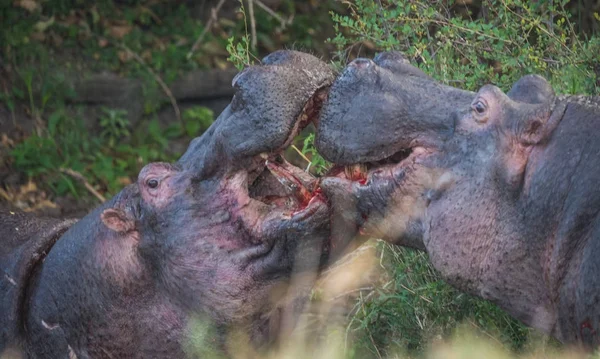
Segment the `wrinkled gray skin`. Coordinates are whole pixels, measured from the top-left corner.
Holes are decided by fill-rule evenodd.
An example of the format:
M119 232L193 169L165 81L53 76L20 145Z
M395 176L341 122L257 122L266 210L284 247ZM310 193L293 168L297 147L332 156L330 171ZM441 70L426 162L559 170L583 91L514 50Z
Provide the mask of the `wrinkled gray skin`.
M490 300L524 323L540 329L566 343L580 343L589 347L598 347L600 324L600 188L597 183L600 176L600 98L574 96L557 98L546 80L538 76L524 76L505 94L495 86L487 85L474 93L442 85L419 73L396 53L384 53L372 60L359 59L349 64L334 84L321 114L316 145L329 161L352 167L322 181L323 191L332 199L335 210L332 224L334 233L348 235L346 228L380 237L397 244L425 249L436 269L457 288ZM357 176L347 175L360 172L357 162L368 169L368 173Z
M333 72L323 63L309 55L291 51L281 51L264 58L262 65L246 69L233 81L237 91L231 104L204 135L193 142L177 164L152 163L143 168L137 181L75 224L63 236L44 235L43 254L32 247L36 242L18 242L27 249L19 259L1 256L0 267L10 275L0 279L1 287L18 287L2 303L0 309L6 330L0 342L0 353L9 346L21 349L31 358L123 358L184 358L190 319L210 319L219 336L207 339L206 344L223 350L228 331L235 330L248 336L251 345L258 347L272 342L286 324L287 307L279 307L282 297L300 295L300 301L289 304L295 310L312 282L303 282L304 288L288 286L293 273L305 273L309 277L335 255L329 237L329 209L320 194L304 199L278 182L293 179L310 187L315 181L299 169L278 160L278 154L287 146L314 103L313 94L333 80ZM270 160L274 172L284 177L277 177L265 169L265 159ZM342 249L345 245L338 242L336 248Z

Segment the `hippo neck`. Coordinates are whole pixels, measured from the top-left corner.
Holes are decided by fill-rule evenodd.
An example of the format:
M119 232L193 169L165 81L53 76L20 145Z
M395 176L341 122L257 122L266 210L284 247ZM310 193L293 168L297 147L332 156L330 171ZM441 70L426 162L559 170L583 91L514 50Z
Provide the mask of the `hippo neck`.
M3 296L0 306L5 313L0 313L0 353L4 349L1 345L5 342L9 345L19 337L23 335L25 316L29 311L28 304L32 286L39 274L39 268L54 246L77 220L71 219L60 221L50 229L35 234L24 243L14 253L14 257L9 260L3 275L10 284Z
M573 323L574 314L572 308L577 307L579 301L596 294L592 292L586 294L578 292L586 282L581 266L586 263L583 259L586 253L597 253L593 249L600 236L598 228L600 221L600 194L597 190L597 178L600 178L600 169L597 165L597 155L600 151L600 143L594 135L600 126L600 111L594 110L594 106L573 101L573 97L558 98L557 102L567 102L565 111L559 124L545 143L534 147L528 159L525 182L518 204L522 225L522 236L527 239L530 248L541 254L542 272L539 277L545 282L558 313L570 318L558 318L558 326L576 325L566 332L579 333L581 323ZM556 336L560 339L570 339L562 337L559 328ZM588 315L597 315L596 311Z

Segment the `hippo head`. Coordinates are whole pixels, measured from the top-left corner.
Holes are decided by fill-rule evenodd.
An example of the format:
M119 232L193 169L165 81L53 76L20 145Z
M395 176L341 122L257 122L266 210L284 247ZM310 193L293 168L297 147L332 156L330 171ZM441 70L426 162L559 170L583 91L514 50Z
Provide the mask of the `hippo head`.
M316 178L285 161L281 154L299 131L313 119L323 99L322 90L333 82L333 74L327 65L310 55L292 51L280 51L266 57L260 66L251 67L240 73L233 81L237 91L232 101L206 133L192 142L187 151L176 164L152 163L142 169L137 182L125 189L108 203L79 222L59 240L47 257L32 302L44 302L46 292L73 292L77 286L94 286L78 296L76 305L46 301L57 308L36 311L31 317L53 322L51 311L63 321L79 325L84 315L88 333L99 333L103 338L90 337L85 344L98 339L97 346L110 353L113 348L105 343L125 337L132 342L123 346L137 353L150 353L158 348L181 343L187 320L195 314L212 319L219 331L244 330L253 342L259 344L276 336L282 316L278 316L277 302L298 289L289 285L294 274L309 277L309 282L295 281L309 288L315 273L344 247L345 243L332 243L329 234L329 210L327 202L316 188ZM140 320L149 322L145 337L135 336L102 327L105 318L116 318L118 314L92 311L119 309L113 302L123 303L137 300L144 304L123 313L124 329L133 326L137 334ZM77 258L81 273L69 273L61 259L74 250L68 258ZM92 307L94 292L113 299L110 305ZM127 351L113 351L120 357L130 357ZM177 348L167 357L178 357ZM166 332L173 341L166 345ZM41 322L32 318L32 327ZM143 318L157 318L155 323Z
M168 292L185 306L212 315L216 323L246 323L253 326L256 318L271 312L276 303L286 292L286 286L293 273L314 272L328 261L333 249L329 237L329 210L325 199L316 188L316 178L287 162L281 155L299 131L312 120L322 101L323 91L333 81L333 74L327 65L311 55L292 51L280 51L267 56L260 66L250 67L236 76L232 82L237 90L231 103L202 137L195 139L177 164L151 163L141 170L136 186L140 196L136 207L124 214L118 207L106 209L102 215L104 223L115 231L137 238L139 254L154 271Z
M486 85L476 94L440 84L413 67L398 53L382 53L373 60L358 59L349 64L332 86L321 113L316 141L317 148L326 159L338 164L322 182L322 190L333 201L332 232L344 236L362 232L395 243L427 250L434 265L449 282L464 290L489 298L500 298L492 292L521 293L523 288L501 278L522 278L525 284L534 280L522 255L529 253L534 264L536 257L522 245L518 211L513 204L526 188L529 155L533 148L541 146L564 114L564 106L555 106L555 96L547 81L538 76L526 76L520 79L506 95L496 86ZM526 305L504 305L510 307L516 317L523 320L535 314ZM527 298L513 294L514 301L540 300L532 294ZM547 317L537 327L548 326ZM535 291L536 283L529 286Z

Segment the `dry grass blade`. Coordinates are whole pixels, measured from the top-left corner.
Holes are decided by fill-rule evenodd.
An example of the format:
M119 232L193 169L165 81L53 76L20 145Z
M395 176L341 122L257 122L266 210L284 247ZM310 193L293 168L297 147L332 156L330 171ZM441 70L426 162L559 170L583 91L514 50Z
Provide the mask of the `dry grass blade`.
M119 43L118 46L124 50L130 55L139 63L146 68L149 73L153 76L155 80L160 86L170 101L176 116L178 122L183 123L180 110L178 106L177 102L170 89L158 74L151 69L145 62L142 57L133 51L123 43Z
M207 23L205 27L194 43L192 47L188 53L186 57L189 61L193 55L193 54L197 49L201 42L209 31L211 30L213 25L218 19L218 14L221 8L225 2L225 0L220 0L218 4L213 8L211 10L211 16Z
M60 168L60 172L61 172L68 175L81 182L88 191L101 202L105 202L106 198L96 190L93 187L85 178L82 174L78 172L71 169L65 168Z
M247 0L248 4L248 10L250 19L251 31L251 49L256 50L257 43L256 22L256 21L254 13L254 0Z

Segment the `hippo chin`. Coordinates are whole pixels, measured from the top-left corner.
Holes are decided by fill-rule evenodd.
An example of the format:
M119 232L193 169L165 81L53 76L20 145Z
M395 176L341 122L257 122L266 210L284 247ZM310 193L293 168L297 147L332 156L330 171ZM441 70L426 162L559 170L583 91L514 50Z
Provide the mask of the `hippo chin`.
M341 251L346 243L331 243L329 233L329 209L325 199L315 189L316 179L284 161L280 154L302 127L314 116L322 98L321 90L333 81L333 74L326 64L309 55L291 51L281 51L265 57L261 65L246 69L233 81L237 91L230 105L203 136L193 141L188 150L176 164L152 163L142 169L138 181L76 223L60 221L44 222L12 213L2 213L2 245L0 249L0 287L5 295L0 304L0 355L8 347L18 348L32 358L185 358L190 322L195 317L210 319L219 335L206 343L223 348L228 330L241 331L252 345L261 346L276 339L283 316L278 302L293 290L288 284L293 274L315 272ZM33 228L32 222L42 229L16 233L14 227Z
M600 97L557 97L545 79L532 75L521 78L507 94L487 84L476 94L439 84L410 65L397 53L382 53L372 60L360 59L350 63L333 85L320 117L316 144L321 153L329 160L339 164L322 183L323 192L333 201L332 232L344 236L360 231L398 244L427 250L435 268L455 287L493 301L522 322L551 334L565 343L579 343L591 347L598 347L600 324L600 191L596 182L600 175Z

